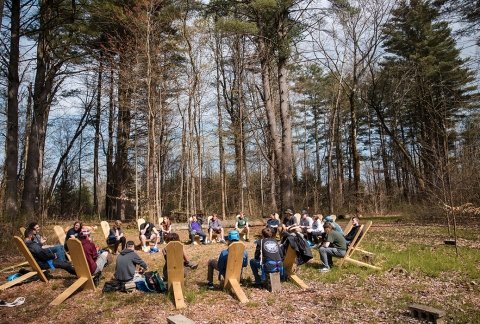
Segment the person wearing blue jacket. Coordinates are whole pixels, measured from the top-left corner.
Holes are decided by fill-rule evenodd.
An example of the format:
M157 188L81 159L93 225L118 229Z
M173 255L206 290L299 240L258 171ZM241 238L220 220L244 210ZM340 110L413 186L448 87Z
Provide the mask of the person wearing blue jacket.
M218 280L225 276L227 266L228 256L228 249L224 249L219 255L218 260L214 259L210 259L208 262L208 266L207 283L209 289L214 289L213 280L214 270L218 270ZM235 230L231 230L228 235L228 240L230 244L234 242L239 241L240 237L239 232ZM248 254L246 250L244 252L242 264L242 269L248 265Z

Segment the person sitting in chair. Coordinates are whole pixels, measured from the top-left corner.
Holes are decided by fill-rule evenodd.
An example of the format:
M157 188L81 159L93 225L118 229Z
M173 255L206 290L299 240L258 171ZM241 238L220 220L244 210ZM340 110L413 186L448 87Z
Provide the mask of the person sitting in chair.
M237 214L235 226L235 230L239 232L240 235L246 234L246 236L245 241L248 242L249 240L249 226L248 219L245 217L243 212L240 212L238 216Z
M208 262L207 285L208 289L214 289L213 280L214 270L218 270L218 279L221 280L221 278L225 276L228 258L228 248L220 252L218 259L210 259ZM240 237L238 231L234 230L231 230L228 235L228 244L239 241ZM247 266L248 262L248 254L245 249L242 264L242 268Z
M183 251L184 269L184 274L185 278L188 272L188 268L193 270L198 268L198 264L191 261L189 259L185 253L184 249ZM167 252L166 248L163 248L162 251L163 257L164 255L165 263L163 269L163 273L164 281L168 281L167 260ZM176 241L180 242L179 234L175 233L168 233L166 234L165 235L165 243L170 243L168 242Z
M256 248L254 258L250 260L250 266L254 275L255 281L255 285L258 286L262 285L266 278L265 273L280 272L283 277L283 266L281 250L277 242L273 237L273 234L271 229L267 227L262 230L262 238L256 242Z
M95 244L92 242L89 229L84 227L82 229L79 237L85 254L86 260L90 270L90 272L94 277L94 282L97 287L99 282L103 269L108 263L108 252L103 250L97 251Z
M313 218L313 222L312 227L311 229L307 229L307 236L309 240L310 240L314 243L319 243L320 240L324 232L323 221L322 223L323 216L320 214L316 214Z
M41 269L47 270L49 269L58 268L66 270L69 274L76 275L73 265L65 259L65 255L57 255L52 249L48 248L44 248L35 240L36 232L34 228L30 228L25 231L25 238L24 242Z
M121 227L122 226L122 222L120 220L116 220L113 226L110 230L109 234L107 238L107 244L110 245L114 245L113 254L116 255L117 253L118 247L121 243L121 251L125 250L126 244L126 237L125 237Z
M146 246L147 240L153 241L154 243L154 249L158 248L157 247L158 242L159 238L159 233L154 224L150 222L146 222L140 225L140 231L139 236L142 246L142 250L145 252L150 252L150 248Z
M308 231L312 229L313 223L313 219L309 216L307 211L303 209L302 214L300 219L300 223L299 225L301 232L302 233L306 235L308 232Z
M165 242L165 235L171 233L172 231L172 223L169 218L170 217L164 216L162 221L160 225L161 229L160 234L160 244L164 244Z
M40 230L40 225L36 222L32 222L28 224L26 231L33 229L35 234L33 240L39 244L42 248L48 249L57 255L57 257L61 259L62 260L66 260L65 255L65 250L64 246L60 244L54 245L49 245L45 244L47 240L44 236L41 235Z
M333 265L332 256L343 257L346 253L347 245L344 236L337 231L335 231L332 223L326 221L324 228L326 235L325 240L322 245L319 249L320 256L323 266L320 270L322 272L328 272Z
M352 219L352 225L353 225L351 229L348 233L348 234L344 236L348 246L352 240L353 240L358 232L359 228L360 230L359 218L358 216L354 216Z
M69 229L66 234L64 248L65 251L68 252L68 248L67 243L68 239L73 238L78 238L79 235L82 227L82 223L79 221L75 221L72 228Z
M334 230L340 233L343 237L344 233L341 227L338 223L335 222L334 218L330 215L329 215L324 218L325 223L328 222L332 224Z
M206 244L206 234L203 232L201 222L198 220L196 215L192 215L190 221L188 225L189 227L190 243L193 244L195 239L195 235L199 235L201 240L202 244Z
M285 214L283 221L282 228L282 233L284 232L288 233L295 232L299 227L295 218L292 210L290 209L286 209L284 214Z
M280 222L278 218L278 214L274 212L272 213L271 213L268 220L267 219L266 227L271 229L272 233L272 237L275 237L277 233L277 231L280 225Z
M213 213L211 218L209 221L208 226L209 238L209 242L212 242L213 233L215 233L220 236L220 241L221 243L225 243L224 236L224 230L216 213Z

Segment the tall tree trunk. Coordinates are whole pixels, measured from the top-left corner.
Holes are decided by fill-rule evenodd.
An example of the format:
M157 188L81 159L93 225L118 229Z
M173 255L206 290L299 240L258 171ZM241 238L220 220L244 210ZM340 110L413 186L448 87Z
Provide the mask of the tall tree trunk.
M99 156L100 134L101 106L102 88L103 59L103 56L100 52L98 72L97 86L96 103L95 126L94 153L93 151L94 157L93 184L93 210L96 217L100 219L99 199L98 194L99 165Z
M127 65L125 61L121 59L120 65L119 82L119 92L118 90L119 101L117 131L117 146L115 162L116 178L115 186L116 188L116 203L117 207L116 214L117 219L125 220L125 213L128 196L129 165L128 156L131 116L130 111L130 94L128 78Z
M40 7L40 22L37 47L36 72L34 85L33 106L33 115L28 146L29 146L25 171L24 188L22 198L22 212L29 218L34 218L35 212L39 210L40 197L39 193L42 170L43 153L45 140L45 135L47 124L50 105L49 99L51 99L54 79L62 65L61 61L55 64L51 60L51 54L49 42L49 37L51 33L49 26L53 14L51 0L42 0Z
M115 196L116 198L115 185L115 167L113 162L114 150L113 140L114 132L114 117L115 113L114 98L114 68L112 65L110 68L110 72L109 103L108 126L108 139L106 157L107 175L105 208L106 214L106 219L113 219L116 214Z
M8 97L7 120L6 157L5 163L6 167L5 210L7 218L12 224L16 224L15 222L18 210L17 207L17 196L18 184L17 179L18 157L18 103L19 75L18 71L19 65L20 22L20 0L12 0L11 5L10 50L8 72ZM3 12L3 0L0 2L0 18ZM0 19L0 27L1 25L1 17Z

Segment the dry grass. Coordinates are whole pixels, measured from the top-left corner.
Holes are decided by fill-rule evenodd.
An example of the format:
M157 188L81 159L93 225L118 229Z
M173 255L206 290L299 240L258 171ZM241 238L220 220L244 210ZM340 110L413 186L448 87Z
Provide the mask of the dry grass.
M20 296L26 297L25 305L14 308L0 308L0 321L7 323L31 322L42 323L53 322L100 323L143 323L153 321L165 322L166 316L181 313L199 323L317 323L321 322L338 323L410 323L417 323L406 313L409 302L421 303L447 310L448 322L469 323L480 322L480 279L473 274L480 269L480 254L477 248L480 236L477 231L465 231L465 236L460 241L460 252L466 257L455 262L454 249L443 245L443 240L446 236L444 227L399 227L395 226L373 226L364 247L377 253L376 261L384 267L384 271L378 272L350 266L323 274L318 271L319 261L318 253L314 251L314 259L299 269L299 276L304 279L311 288L303 291L290 283L284 283L282 292L277 294L251 287L247 278L243 288L251 302L244 305L239 304L233 296L219 289L211 291L206 289L207 263L210 258L217 258L219 252L227 246L223 244L213 244L205 246L185 246L186 253L194 261L199 263L199 267L188 274L185 285L186 310L175 311L170 295L135 293L128 294L120 293L102 294L101 288L94 292L86 291L79 292L56 308L47 305L72 282L72 278L60 271L54 270L55 279L48 284L34 282L11 288L1 293L2 299L10 301ZM139 252L151 269L162 269L164 262L161 253L151 254ZM0 262L3 267L23 260L18 257L5 257L5 252ZM103 273L107 281L113 277L114 266L109 266ZM434 261L439 258L455 265L442 268ZM418 253L426 261L413 264L408 263ZM134 229L128 229L128 237L138 242ZM254 243L247 244L249 257L253 257ZM100 230L97 230L97 242L103 242ZM244 272L244 278L252 277L248 267ZM188 235L182 230L181 237L185 241ZM436 273L429 267L438 268Z

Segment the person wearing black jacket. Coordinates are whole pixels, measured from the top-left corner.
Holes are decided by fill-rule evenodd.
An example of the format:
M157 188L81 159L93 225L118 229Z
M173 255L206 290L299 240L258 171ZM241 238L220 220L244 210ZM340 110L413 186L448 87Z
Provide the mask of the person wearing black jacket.
M43 248L39 243L34 240L36 233L35 229L28 229L25 234L25 243L32 255L39 265L41 269L48 270L46 269L57 268L63 269L72 275L76 275L74 268L71 263L65 260L61 260L53 251L48 248Z
M348 234L344 236L348 246L353 239L354 239L357 233L360 228L359 219L356 215L352 220L353 227L351 229L348 233Z
M250 266L254 275L255 279L255 285L261 285L263 280L265 280L264 274L267 273L278 272L283 273L283 269L282 255L281 250L276 240L272 238L273 234L270 228L267 227L262 230L262 234L263 238L257 241L255 253L254 258L250 260ZM261 271L261 274L258 272Z

